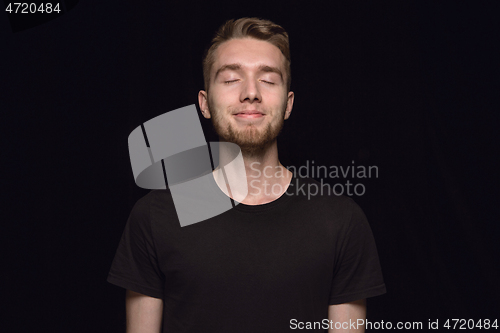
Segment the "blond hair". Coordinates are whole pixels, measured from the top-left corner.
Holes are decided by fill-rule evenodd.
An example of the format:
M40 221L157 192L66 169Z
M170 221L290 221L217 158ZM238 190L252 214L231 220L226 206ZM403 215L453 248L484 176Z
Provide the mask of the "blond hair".
M274 45L281 51L285 58L285 63L286 83L287 91L290 91L291 77L291 65L288 34L282 27L268 20L256 18L241 18L237 20L231 19L224 23L218 30L212 40L210 45L203 58L203 73L205 90L208 91L210 84L210 74L211 68L215 60L215 51L221 44L232 39L243 38L253 38L259 40L266 41Z

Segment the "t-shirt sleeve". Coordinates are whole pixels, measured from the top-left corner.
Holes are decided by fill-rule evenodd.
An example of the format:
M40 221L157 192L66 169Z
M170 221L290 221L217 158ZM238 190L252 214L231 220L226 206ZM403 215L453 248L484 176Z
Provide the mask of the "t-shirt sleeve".
M158 264L158 259L153 236L151 229L151 223L149 211L149 201L147 196L137 201L130 214L123 233L108 275L107 281L118 286L149 296L157 298L163 298L163 285L164 278Z
M349 202L351 209L350 220L343 238L340 242L338 250L339 255L334 270L329 305L340 304L366 298L380 295L386 293L386 288L384 283L378 255L374 238L372 232L365 215L361 209L353 200L349 198Z

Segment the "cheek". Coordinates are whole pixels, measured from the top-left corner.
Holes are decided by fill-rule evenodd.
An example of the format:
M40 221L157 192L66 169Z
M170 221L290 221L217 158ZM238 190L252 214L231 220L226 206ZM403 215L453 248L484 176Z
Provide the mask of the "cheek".
M215 88L212 92L209 97L211 98L212 102L213 105L218 106L224 106L228 104L229 103L234 102L234 100L238 98L239 94L238 93L235 89L219 89Z
M222 102L221 95L222 95L217 89L213 89L210 94L208 99L209 101L209 105L213 108L220 110L221 105L223 105L223 100Z
M273 93L267 94L263 96L263 100L264 98L270 106L271 105L275 108L280 108L284 105L286 105L287 98L287 94L278 94L274 92Z

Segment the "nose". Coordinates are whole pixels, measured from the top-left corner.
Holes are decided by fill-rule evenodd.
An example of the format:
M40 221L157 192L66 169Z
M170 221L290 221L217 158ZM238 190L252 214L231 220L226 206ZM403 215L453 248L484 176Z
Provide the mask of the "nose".
M257 102L261 102L262 97L257 83L256 80L250 79L248 79L242 86L242 92L241 90L240 100L243 104L243 102L248 102L252 103Z

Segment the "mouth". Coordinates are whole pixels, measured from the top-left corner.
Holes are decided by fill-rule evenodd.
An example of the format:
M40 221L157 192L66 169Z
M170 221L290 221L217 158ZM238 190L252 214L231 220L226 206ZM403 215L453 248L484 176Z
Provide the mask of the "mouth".
M233 115L239 118L259 118L264 116L264 114L262 112L254 110L243 110L245 111L238 112L234 114Z

